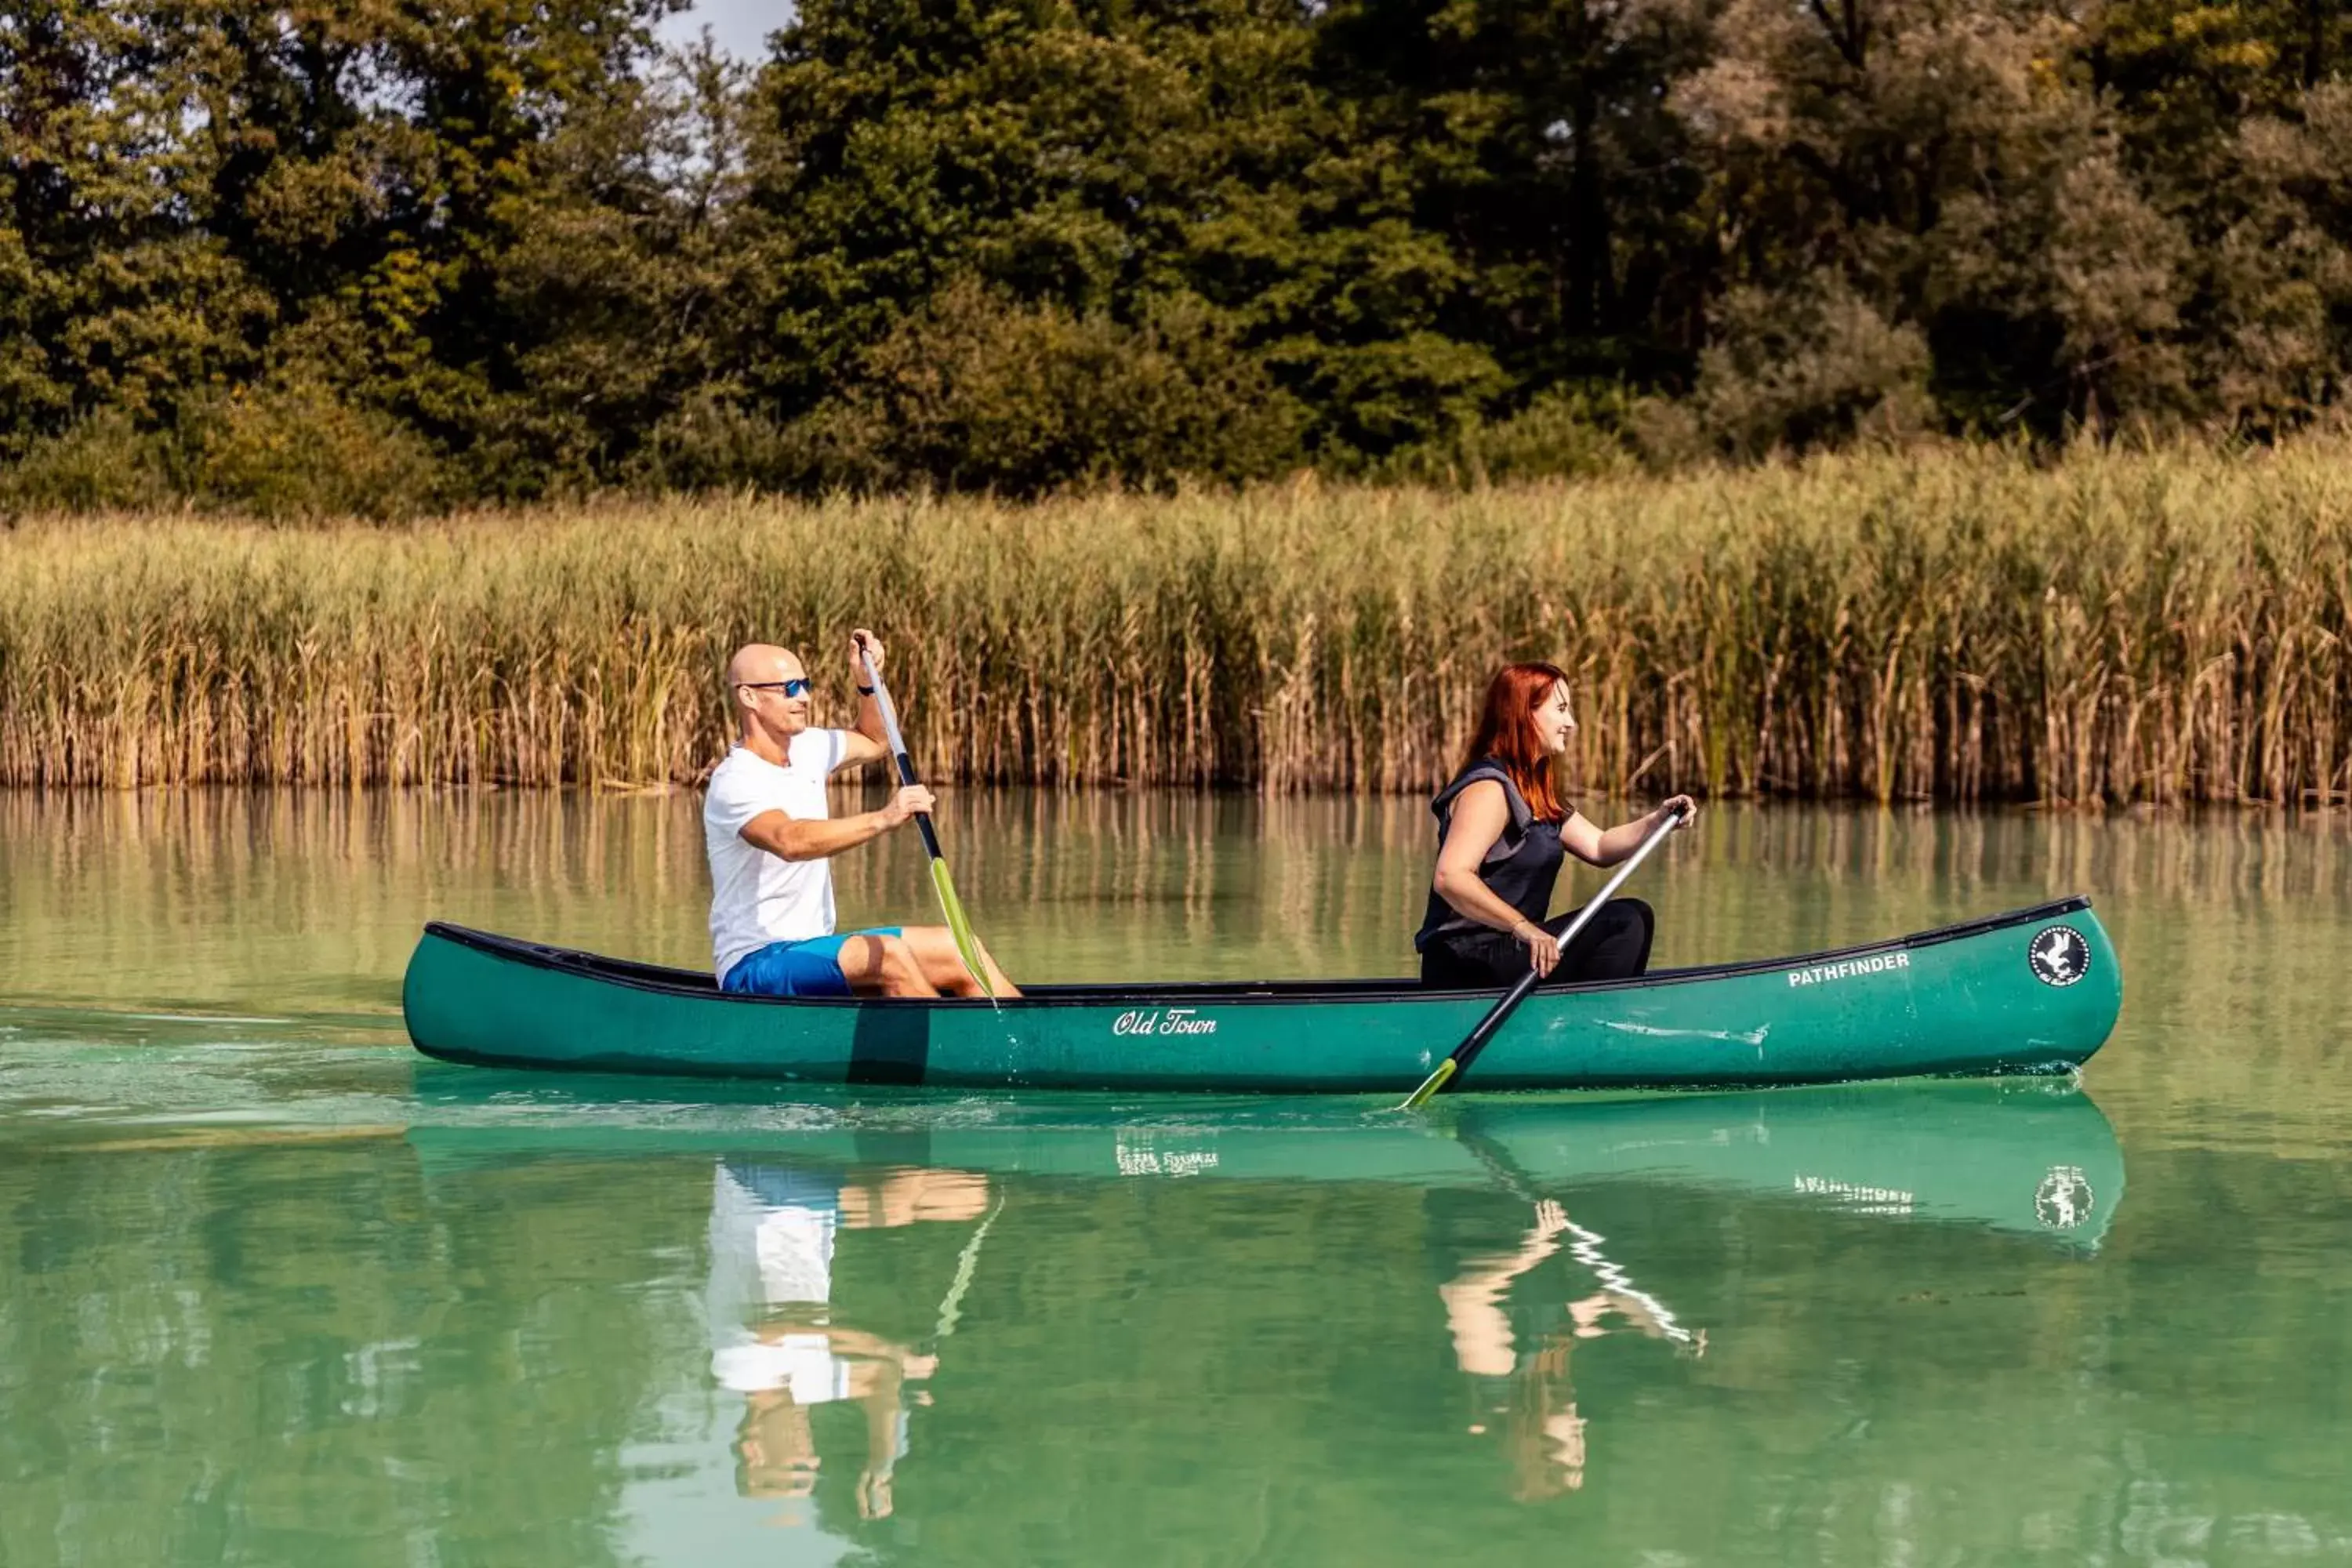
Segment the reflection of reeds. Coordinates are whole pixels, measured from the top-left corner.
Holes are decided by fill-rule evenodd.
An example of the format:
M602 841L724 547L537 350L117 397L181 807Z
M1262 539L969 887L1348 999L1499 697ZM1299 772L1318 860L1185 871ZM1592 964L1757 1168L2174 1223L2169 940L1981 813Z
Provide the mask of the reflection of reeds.
M805 649L836 700L845 690L833 649L855 621L887 631L918 752L943 776L1056 784L1108 780L1372 791L1425 788L1449 769L1489 666L1505 657L1548 656L1578 673L1586 786L1891 798L2298 802L2352 795L2352 479L2344 445L2318 443L2268 455L2084 453L2049 468L1999 452L1846 458L1759 471L1469 493L1336 490L1049 502L669 503L385 531L277 532L185 519L26 524L8 539L0 585L0 781L19 784L689 781L723 743L717 666L737 640L772 636Z
M425 919L446 918L692 963L706 961L708 882L692 796L649 801L556 793L194 790L131 794L0 792L0 845L11 875L0 880L0 922L11 934L0 968L0 997L110 1001L139 1007L197 1006L282 1015L380 1011L396 1002L398 976Z

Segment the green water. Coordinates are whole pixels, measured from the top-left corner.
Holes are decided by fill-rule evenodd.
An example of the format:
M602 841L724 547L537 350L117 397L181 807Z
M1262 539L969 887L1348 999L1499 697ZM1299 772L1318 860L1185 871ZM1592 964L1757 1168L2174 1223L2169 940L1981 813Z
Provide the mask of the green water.
M2352 1184L2344 1039L2352 1016L2352 837L2341 818L2129 819L1717 809L1642 874L1669 963L1825 947L2083 889L2098 900L2127 975L2123 1026L2080 1086L1936 1084L1670 1100L1471 1097L1410 1121L1361 1103L817 1095L478 1073L415 1060L392 1016L405 948L427 914L672 963L703 958L698 829L690 798L219 795L0 800L0 1563L2352 1563ZM974 919L1017 978L1401 973L1426 871L1426 819L1413 805L1017 796L961 804L943 824ZM912 839L843 863L845 916L919 918L926 885Z

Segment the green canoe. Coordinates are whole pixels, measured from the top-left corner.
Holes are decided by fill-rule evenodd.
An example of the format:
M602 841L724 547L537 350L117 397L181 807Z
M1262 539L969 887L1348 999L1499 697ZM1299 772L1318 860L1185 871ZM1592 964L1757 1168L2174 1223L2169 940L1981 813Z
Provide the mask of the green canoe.
M436 923L428 925L406 971L403 1006L413 1044L431 1057L481 1065L961 1088L1402 1094L1414 1088L1493 1005L1496 993L1430 991L1406 980L1036 986L1019 1001L763 998L722 994L707 974L600 957ZM2114 952L2086 900L2076 898L1862 947L1791 958L1655 972L1639 980L1536 991L1506 1024L1464 1081L1475 1089L1750 1086L1928 1075L2047 1072L2074 1068L2104 1043L2118 1014L2122 986Z

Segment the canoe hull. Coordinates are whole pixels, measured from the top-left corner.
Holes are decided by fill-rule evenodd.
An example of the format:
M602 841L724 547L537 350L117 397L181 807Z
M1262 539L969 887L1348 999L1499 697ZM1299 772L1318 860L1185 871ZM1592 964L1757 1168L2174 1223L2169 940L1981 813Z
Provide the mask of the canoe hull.
M438 924L428 926L408 967L403 1005L415 1047L443 1060L561 1069L952 1087L1288 1093L1406 1093L1494 1005L1493 992L1429 992L1405 982L1038 988L1020 1002L751 998L719 994L704 975L607 960ZM2050 1072L2075 1068L2105 1042L2120 1008L2121 983L2112 947L2085 900L2075 899L1861 948L1783 960L1654 973L1634 982L1535 992L1481 1055L1467 1087L1488 1089L1743 1086L1832 1082L1900 1076Z

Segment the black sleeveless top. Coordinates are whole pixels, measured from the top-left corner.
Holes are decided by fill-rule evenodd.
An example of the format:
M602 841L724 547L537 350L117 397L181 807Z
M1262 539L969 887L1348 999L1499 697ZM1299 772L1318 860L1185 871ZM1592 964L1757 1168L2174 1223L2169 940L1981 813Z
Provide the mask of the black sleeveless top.
M1560 835L1562 822L1538 819L1500 761L1488 757L1473 763L1433 797L1431 809L1437 817L1441 848L1450 828L1452 807L1463 790L1474 783L1491 778L1502 784L1511 818L1478 868L1483 884L1531 921L1539 923L1546 918L1565 852ZM1425 951L1433 942L1468 932L1492 930L1455 910L1432 886L1423 922L1414 940L1415 951Z

